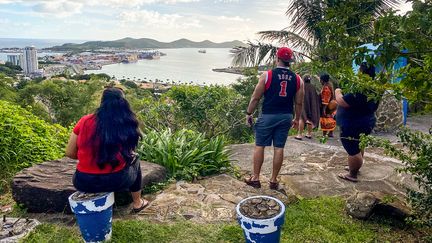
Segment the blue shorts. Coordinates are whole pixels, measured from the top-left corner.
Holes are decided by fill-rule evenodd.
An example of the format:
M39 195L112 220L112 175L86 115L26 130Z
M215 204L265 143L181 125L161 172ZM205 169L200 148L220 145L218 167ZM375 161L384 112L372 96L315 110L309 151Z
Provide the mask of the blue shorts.
M360 140L360 134L364 134L369 135L373 129L373 125L369 126L368 125L364 126L357 127L351 126L341 126L340 129L340 136L341 142L343 146L347 153L351 156L353 156L361 152L359 145L360 143L359 138Z
M290 129L293 116L292 114L262 114L258 119L256 123L254 129L255 127L256 146L271 146L273 142L274 147L280 148L284 148L288 135L289 129Z

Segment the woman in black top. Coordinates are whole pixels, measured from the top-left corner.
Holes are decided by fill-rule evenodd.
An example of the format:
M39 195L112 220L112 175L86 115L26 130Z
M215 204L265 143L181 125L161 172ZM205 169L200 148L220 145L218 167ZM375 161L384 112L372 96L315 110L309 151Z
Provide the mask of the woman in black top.
M369 101L366 95L359 93L354 94L350 93L343 95L341 89L335 89L335 95L338 105L337 116L336 118L337 122L340 127L340 136L342 144L348 155L348 169L349 173L343 174L339 174L339 177L346 180L354 182L358 181L357 176L362 165L363 164L364 150L360 150L359 145L360 134L370 134L376 123L375 112L378 107L378 103L374 101ZM366 63L362 63L360 66L360 72L368 75L373 79L375 76L375 66L370 66Z

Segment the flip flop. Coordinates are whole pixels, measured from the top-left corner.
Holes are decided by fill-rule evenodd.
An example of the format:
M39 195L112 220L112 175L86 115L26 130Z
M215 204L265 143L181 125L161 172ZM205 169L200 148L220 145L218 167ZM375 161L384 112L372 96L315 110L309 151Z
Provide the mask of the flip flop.
M358 179L356 178L354 178L347 174L341 174L343 173L339 174L338 173L338 177L345 180L356 183L357 181L358 183Z
M306 138L311 139L312 139L312 136L306 135L305 136Z
M278 190L279 188L279 183L277 182L270 182L270 187L269 185L270 189L274 190Z
M246 179L244 179L244 181L246 184L255 188L261 188L261 184L259 180L252 181L251 178L252 180L252 175L250 178Z
M349 171L349 166L345 166L344 169L345 171L349 172L350 170ZM361 173L359 169L358 174L360 174Z
M298 136L294 137L294 139L298 140L302 140L302 138L300 137L296 137Z
M134 208L132 209L132 213L138 213L148 206L149 204L150 203L146 200L144 199L141 199L142 203L142 205L138 208Z

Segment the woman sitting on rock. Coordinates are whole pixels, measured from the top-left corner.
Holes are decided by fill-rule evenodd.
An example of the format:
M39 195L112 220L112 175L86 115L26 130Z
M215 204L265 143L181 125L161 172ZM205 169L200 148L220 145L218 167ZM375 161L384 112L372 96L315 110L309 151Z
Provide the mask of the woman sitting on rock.
M82 192L93 193L123 191L130 191L133 199L133 212L138 212L145 208L149 202L141 198L141 188L142 178L139 159L134 152L142 135L138 127L139 123L128 102L125 98L123 91L117 88L108 88L104 90L100 106L94 114L90 114L83 117L78 121L71 134L66 150L66 156L74 159L78 159L77 169L73 177L73 183L76 189Z

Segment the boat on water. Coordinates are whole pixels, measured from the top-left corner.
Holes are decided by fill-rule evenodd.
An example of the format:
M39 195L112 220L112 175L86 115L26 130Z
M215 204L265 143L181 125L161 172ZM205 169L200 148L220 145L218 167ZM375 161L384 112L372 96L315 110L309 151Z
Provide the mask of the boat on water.
M206 53L206 50L205 49L201 49L197 51L200 53Z

